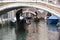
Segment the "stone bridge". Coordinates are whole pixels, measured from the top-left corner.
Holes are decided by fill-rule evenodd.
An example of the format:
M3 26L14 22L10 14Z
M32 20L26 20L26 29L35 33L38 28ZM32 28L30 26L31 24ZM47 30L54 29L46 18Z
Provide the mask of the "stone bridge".
M45 10L59 17L60 19L60 6L58 6L51 4L43 2L0 2L0 15L4 14L6 12L16 9L23 7L25 7L36 8ZM45 26L40 27L39 31L40 30L39 34L40 33L39 39L37 40L49 40L48 37L48 28L46 27L46 23ZM42 24L43 24L43 23L42 22Z
M2 10L3 11L5 12L3 13L8 12L6 10L10 11L11 10L19 8L23 6L24 7L33 7L45 10L52 13L53 14L59 17L60 17L60 6L57 6L49 3L41 2L0 2L0 15L3 14ZM8 6L7 7L7 5L8 5Z

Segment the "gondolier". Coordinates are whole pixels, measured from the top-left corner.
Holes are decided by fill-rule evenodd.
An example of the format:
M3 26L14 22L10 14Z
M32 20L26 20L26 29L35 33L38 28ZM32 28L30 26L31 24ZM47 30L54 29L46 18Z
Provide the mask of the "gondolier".
M24 10L21 9L16 12L16 17L17 21L16 19L17 25L16 30L19 31L25 31L25 25L26 21L22 15L23 14L22 11Z

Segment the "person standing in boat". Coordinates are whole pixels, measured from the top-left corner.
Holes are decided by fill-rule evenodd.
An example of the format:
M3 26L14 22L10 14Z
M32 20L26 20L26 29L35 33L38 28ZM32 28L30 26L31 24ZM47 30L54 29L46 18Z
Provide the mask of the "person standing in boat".
M22 13L23 9L21 9L16 12L16 17L17 21L16 19L17 25L16 30L21 31L25 31L25 25L26 21L22 15L23 15L23 11Z

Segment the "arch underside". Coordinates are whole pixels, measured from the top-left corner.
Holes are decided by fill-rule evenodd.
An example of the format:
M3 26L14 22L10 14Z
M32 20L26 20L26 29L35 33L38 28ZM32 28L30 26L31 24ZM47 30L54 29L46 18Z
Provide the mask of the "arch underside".
M44 10L49 12L59 17L60 17L59 13L55 12L55 11L48 8L45 8L44 6L31 4L23 3L11 3L13 4L8 4L0 7L0 15L4 14L9 11L16 9L23 8L36 8Z

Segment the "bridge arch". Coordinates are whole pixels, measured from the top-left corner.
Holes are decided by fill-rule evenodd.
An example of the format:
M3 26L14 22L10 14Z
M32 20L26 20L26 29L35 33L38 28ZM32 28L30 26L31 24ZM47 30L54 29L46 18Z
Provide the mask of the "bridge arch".
M0 15L4 14L9 11L16 9L23 8L28 8L26 7L31 8L36 8L40 9L45 10L59 17L60 17L60 15L56 12L54 10L47 8L47 10L44 6L31 4L23 3L14 3L10 4L4 5L0 7Z

